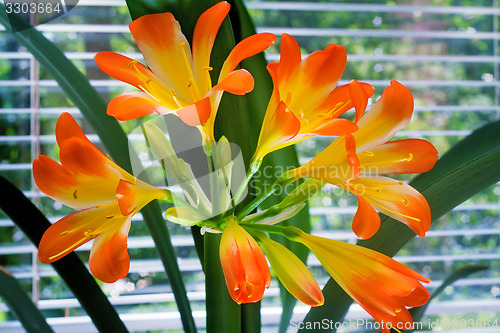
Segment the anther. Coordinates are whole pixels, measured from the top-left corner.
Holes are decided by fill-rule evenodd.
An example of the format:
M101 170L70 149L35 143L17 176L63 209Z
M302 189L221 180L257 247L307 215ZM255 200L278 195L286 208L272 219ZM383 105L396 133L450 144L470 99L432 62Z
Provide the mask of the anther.
M404 205L407 206L409 205L409 200L407 196L404 196L403 201L404 199Z
M370 156L370 157L374 156L374 153L370 151L365 150L362 152L366 155Z
M76 199L77 199L77 191L76 189L73 193L73 198Z
M402 311L402 309L400 308L395 308L395 313L398 313Z
M115 215L110 215L106 216L106 219L111 219L115 217Z
M183 47L186 43L184 42L180 42L179 45L179 47Z
M213 68L209 66L202 67L203 71L204 70L212 71L213 69Z
M133 60L128 63L128 67L134 66L138 61L137 60Z
M94 207L98 209L99 208L103 206L100 204L96 204Z
M176 97L176 94L173 88L169 88L169 91L173 97Z
M94 236L93 232L91 231L93 230L88 229L90 230L88 230L84 232L84 236L87 238L93 238Z
M409 158L408 156L407 160L409 163L413 158L413 154L411 153L409 153Z
M69 231L64 231L60 233L60 236L65 236L69 234Z

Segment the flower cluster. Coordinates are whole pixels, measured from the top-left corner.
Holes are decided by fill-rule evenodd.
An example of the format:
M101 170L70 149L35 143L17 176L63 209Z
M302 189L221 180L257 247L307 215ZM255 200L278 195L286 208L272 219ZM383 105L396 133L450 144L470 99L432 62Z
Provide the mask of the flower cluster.
M271 276L267 260L277 276L290 293L306 304L319 307L325 301L320 287L306 265L287 248L269 237L270 232L305 245L318 259L334 280L376 320L395 324L412 322L407 307L424 305L430 296L421 283L431 281L383 254L360 246L311 235L293 227L276 225L293 216L305 206L305 202L328 182L356 195L359 204L351 227L360 239L371 238L380 227L380 218L376 210L404 223L421 237L430 229L431 215L428 203L420 193L406 183L382 175L426 172L434 166L439 156L432 144L422 139L390 140L397 131L409 123L413 110L413 97L406 87L394 80L365 114L375 89L371 85L353 80L348 84L337 86L346 66L346 50L341 46L332 44L302 59L299 45L291 35L283 34L280 41L280 60L266 66L274 85L260 133L258 144L245 179L231 192L233 167L230 145L224 137L215 141L214 122L223 91L242 96L254 88L253 77L247 70L235 68L244 59L262 51L275 42L276 36L266 33L250 36L235 46L222 66L215 86L210 79L210 54L219 28L229 11L229 3L220 2L203 13L196 24L191 48L172 13L146 15L130 23L130 30L148 66L113 52L99 52L94 59L102 70L117 79L137 87L140 91L121 94L109 103L107 113L119 120L130 120L154 113L175 115L188 125L199 129L211 173L209 193L200 185L188 164L176 156L168 136L157 126L145 123L143 130L152 149L166 171L177 181L184 195L180 196L164 188L158 188L136 178L112 162L89 141L69 114L63 114L57 123L56 136L60 151L60 163L42 155L33 163L33 174L38 187L50 197L78 210L55 223L47 230L40 244L39 257L43 263L52 263L95 237L88 265L94 276L105 282L113 282L127 275L130 263L126 242L132 216L152 200L161 200L175 205L165 211L167 220L188 226L200 226L205 231L221 233L220 258L229 294L236 303L258 302L270 284ZM267 154L316 135L335 137L327 148L307 163L282 175L274 185L290 184L300 178L308 178L280 203L268 209L251 214L274 190L274 186L243 207L239 206L242 195Z

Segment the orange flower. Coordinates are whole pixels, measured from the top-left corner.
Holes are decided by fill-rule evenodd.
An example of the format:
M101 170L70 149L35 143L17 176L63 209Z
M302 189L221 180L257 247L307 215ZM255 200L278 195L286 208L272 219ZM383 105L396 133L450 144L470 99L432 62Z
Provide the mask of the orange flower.
M382 332L390 332L387 322L398 328L411 327L413 320L406 307L421 306L429 300L430 294L419 281L428 283L430 280L399 263L391 258L372 250L359 246L330 239L309 235L296 228L287 232L287 238L301 243L308 247L328 272L344 290L352 298L376 320L384 324Z
M252 90L254 86L253 76L244 69L235 70L236 66L243 60L266 49L277 38L272 34L264 33L251 36L240 42L231 52L222 67L217 84L213 88L210 76L210 56L215 38L220 26L229 11L230 5L225 0L210 8L201 15L194 30L192 52L186 37L182 34L180 26L171 13L149 14L135 20L128 26L149 68L127 57L111 52L100 52L95 57L96 64L110 76L135 86L142 91L123 94L115 98L109 103L107 113L119 120L131 120L155 112L159 114L174 112L188 125L200 127L207 140L213 141L213 127L217 110L223 91L243 95Z
M359 238L370 238L380 227L380 219L374 208L389 216L406 224L422 238L430 228L431 214L427 201L417 190L402 182L378 175L389 174L418 173L430 170L437 161L438 153L431 143L420 139L409 139L386 142L400 129L407 125L413 112L413 98L409 90L396 81L392 81L390 87L386 88L381 97L358 123L359 130L351 135L339 138L309 162L293 171L293 175L297 178L306 177L324 180L349 191L357 196L359 204L353 223L353 229Z
M272 78L274 85L273 92L266 111L254 160L261 160L266 154L293 144L315 135L326 135L333 136L346 135L357 130L356 122L363 113L366 107L368 99L374 92L374 88L367 84L353 81L349 84L335 88L346 66L346 52L343 46L331 44L323 50L314 52L302 61L300 49L295 39L287 34L283 34L281 40L281 57L279 62L269 64L267 68ZM337 117L354 107L356 111L356 119L354 123Z
M324 297L320 287L312 274L300 259L292 252L282 245L272 240L265 234L261 232L256 232L256 236L258 241L262 247L272 267L278 278L286 289L296 298L306 304L314 307L324 305Z
M234 301L239 304L256 302L261 299L265 290L269 287L271 278L267 262L262 251L257 243L250 234L241 227L235 219L230 218L223 232L220 244L220 255L221 263L229 293Z
M60 150L61 165L43 154L33 162L33 175L38 188L50 197L72 208L80 210L69 215L56 222L45 232L39 245L39 260L44 263L54 262L82 245L95 238L90 254L89 265L91 272L101 281L111 283L127 275L130 263L127 251L127 237L133 215L154 199L169 198L169 191L159 189L137 179L118 166L97 149L86 137L70 113L63 113L56 124L56 137Z

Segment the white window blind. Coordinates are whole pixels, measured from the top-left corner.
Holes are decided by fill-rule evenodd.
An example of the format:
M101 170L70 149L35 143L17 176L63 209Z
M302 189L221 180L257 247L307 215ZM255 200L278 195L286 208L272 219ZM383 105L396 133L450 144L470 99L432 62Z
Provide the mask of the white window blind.
M398 133L398 137L420 137L430 140L442 154L476 128L500 118L499 51L498 0L374 1L348 1L248 1L247 5L258 27L258 32L288 33L297 38L304 55L333 43L345 45L348 55L348 63L343 80L357 79L376 86L374 101L393 78L410 88L415 98L415 111L411 125ZM431 304L426 315L432 318L451 319L456 318L497 319L500 313L500 188L498 184L477 195L435 223L425 238L412 240L395 258L432 279L431 290L456 268L472 262L490 265L490 270L456 283ZM92 141L99 142L90 127L50 76L14 38L0 28L0 173L24 191L53 222L72 211L40 193L32 181L31 162L41 153L58 160L54 134L55 121L62 112L72 112ZM92 59L96 51L111 50L141 60L127 27L130 19L124 0L80 0L78 6L64 16L36 28L64 51L87 76L106 100L131 88L121 82L111 79L99 70ZM139 213L135 218L129 240L129 250L132 261L130 273L126 279L102 287L131 331L173 330L182 328L171 289ZM38 263L36 249L4 214L0 212L0 264L20 280L56 331L90 332L96 329L52 267ZM312 199L310 211L315 234L347 241L356 240L350 228L356 207L356 198L325 191ZM204 280L189 231L179 226L169 225L198 327L204 327ZM278 285L274 280L263 300L263 324L275 332L280 314ZM297 146L301 162L307 161L329 144L330 138L309 139ZM20 332L24 331L4 304L0 302L0 332ZM312 255L308 262L322 285L329 278ZM359 306L353 304L346 318L368 318ZM309 308L298 304L293 320L301 320ZM276 45L265 54L270 62L280 59ZM84 246L78 251L86 261L90 246ZM135 127L123 123L126 132Z

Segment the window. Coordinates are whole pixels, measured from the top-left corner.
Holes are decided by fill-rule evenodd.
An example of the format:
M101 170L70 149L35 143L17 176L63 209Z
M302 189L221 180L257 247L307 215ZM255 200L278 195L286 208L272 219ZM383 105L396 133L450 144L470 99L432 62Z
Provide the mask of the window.
M397 135L401 137L421 137L430 140L442 154L472 131L500 117L499 53L498 0L357 1L247 1L258 30L279 34L286 32L296 37L305 55L332 43L345 45L349 57L344 80L354 78L376 86L374 101L393 78L400 81L412 90L416 105L412 123ZM432 279L431 289L436 287L454 269L469 263L483 263L491 266L490 270L457 282L431 303L426 316L440 321L465 318L495 320L500 312L500 255L497 250L500 243L500 188L498 184L475 196L435 223L425 239L414 239L398 253L397 259ZM0 173L24 191L53 222L72 211L46 197L35 188L31 175L31 161L41 153L57 159L54 131L55 121L62 112L70 112L77 118L86 133L94 132L46 71L36 61L4 28L0 30ZM99 70L92 59L97 51L111 50L141 60L128 29L129 15L124 0L80 0L78 6L65 15L37 27L52 41L83 71L107 101L130 87L110 78ZM151 240L139 214L135 219L129 242L132 263L129 277L114 284L102 286L131 331L181 329L174 299L160 261L157 257ZM55 328L93 330L93 326L77 302L50 266L38 263L36 249L2 212L0 218L0 264L19 279ZM356 203L354 196L337 196L326 191L311 199L311 210L314 233L338 239L355 241L350 227ZM169 224L197 324L204 326L204 289L203 274L188 230ZM280 305L278 284L274 280L263 301L263 324L274 328L279 321ZM330 143L327 137L305 141L297 146L301 161L306 161ZM19 332L23 331L4 303L0 303L0 331ZM311 256L309 261L320 283L326 283L328 276ZM358 305L353 305L346 318L368 318ZM293 320L300 320L309 309L298 304ZM279 47L273 46L266 55L271 62L278 59ZM90 247L85 245L79 252L85 258ZM135 126L123 122L125 131L130 132ZM98 143L98 136L90 135L91 139Z

